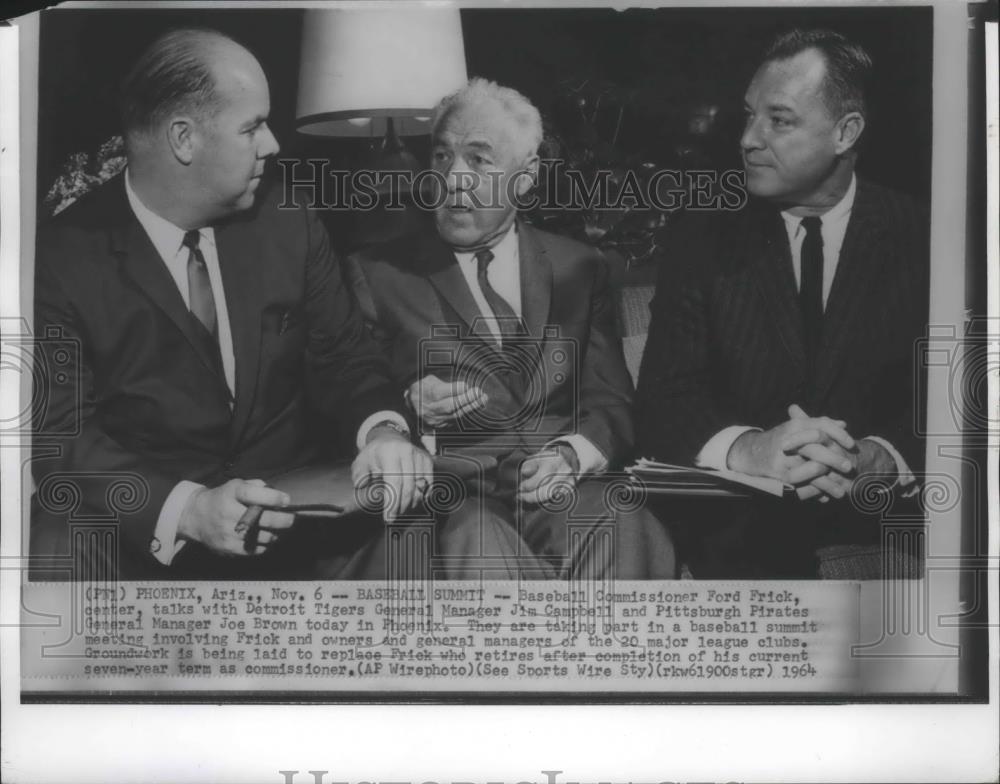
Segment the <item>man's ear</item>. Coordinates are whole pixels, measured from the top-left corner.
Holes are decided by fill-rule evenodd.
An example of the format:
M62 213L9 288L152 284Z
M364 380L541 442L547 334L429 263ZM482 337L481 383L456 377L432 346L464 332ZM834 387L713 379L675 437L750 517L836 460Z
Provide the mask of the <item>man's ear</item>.
M195 127L193 119L186 116L178 116L171 119L167 125L167 141L174 156L181 164L188 165L193 161Z
M835 143L835 152L839 155L847 152L856 146L865 128L865 118L860 112L850 112L842 117L837 123Z
M539 166L539 156L534 154L524 161L517 174L516 195L520 197L524 196L537 182Z

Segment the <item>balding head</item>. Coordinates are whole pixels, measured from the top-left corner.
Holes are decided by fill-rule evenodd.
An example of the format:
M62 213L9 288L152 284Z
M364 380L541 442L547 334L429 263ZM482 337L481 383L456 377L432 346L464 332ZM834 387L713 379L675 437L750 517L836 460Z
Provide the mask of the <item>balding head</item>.
M162 35L145 52L125 81L123 106L129 181L142 202L160 216L184 229L199 228L251 207L268 159L278 152L278 144L267 124L270 111L269 91L265 74L254 56L237 42L213 30L184 29Z
M211 120L222 107L222 99L217 88L219 66L261 70L255 58L243 47L227 36L214 30L191 28L170 31L156 39L143 53L123 82L121 97L122 120L126 139L132 141L152 135L175 114L187 114L200 121Z

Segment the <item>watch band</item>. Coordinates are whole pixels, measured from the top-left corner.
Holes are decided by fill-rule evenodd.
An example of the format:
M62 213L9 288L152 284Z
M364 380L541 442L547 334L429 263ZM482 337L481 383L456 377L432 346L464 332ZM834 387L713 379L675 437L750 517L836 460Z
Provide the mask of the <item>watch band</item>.
M580 467L580 461L579 456L571 443L564 440L557 440L550 443L549 447L561 450L565 449L569 452L569 456L564 455L564 457L573 469L575 473L579 473Z
M387 419L378 422L372 425L371 430L381 427L387 427L408 438L410 438L410 433L409 429L402 425L398 421Z

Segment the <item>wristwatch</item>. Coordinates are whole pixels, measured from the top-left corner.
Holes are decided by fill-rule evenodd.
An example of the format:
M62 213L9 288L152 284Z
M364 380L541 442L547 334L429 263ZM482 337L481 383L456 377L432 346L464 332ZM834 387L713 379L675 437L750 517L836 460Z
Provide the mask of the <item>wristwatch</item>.
M370 428L369 433L380 427L390 428L408 439L409 439L411 435L409 429L398 422L397 420L387 419L376 423Z
M551 443L549 446L556 449L561 453L563 457L573 470L575 474L579 474L580 468L579 456L573 446L568 441L558 440Z

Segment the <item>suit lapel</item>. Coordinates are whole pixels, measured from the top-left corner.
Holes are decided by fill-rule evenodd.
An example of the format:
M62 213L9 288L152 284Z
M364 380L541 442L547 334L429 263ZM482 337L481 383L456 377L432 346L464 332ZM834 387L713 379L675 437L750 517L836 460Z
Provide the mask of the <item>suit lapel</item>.
M418 263L424 271L430 283L466 325L470 334L474 324L481 324L481 329L476 333L492 343L492 335L482 320L482 315L452 250L436 235L424 237L418 250Z
M529 335L539 338L543 336L543 328L548 321L551 305L552 285L552 269L543 246L532 228L519 222L518 229L520 280L522 315Z
M262 316L266 303L267 287L262 285L258 269L261 262L259 245L249 232L241 231L239 219L215 229L216 242L232 336L235 361L235 399L230 439L236 444L247 425L257 390L260 368Z
M824 341L817 371L817 397L822 398L829 389L847 353L858 312L873 289L872 282L878 275L880 268L890 253L881 224L874 216L875 206L867 188L859 181L854 203L842 246L833 283L824 313L823 328Z
M803 329L789 243L780 213L773 210L763 210L759 221L753 220L749 222L751 226L758 225L763 227L762 231L740 243L744 249L735 248L734 253L746 252L755 271L754 279L769 307L772 319L778 331L783 344L795 362L804 368L805 356Z
M184 336L205 367L225 389L226 382L218 362L212 355L203 334L199 333L198 326L184 302L177 285L155 247L131 209L124 191L124 176L113 185L115 202L108 213L120 217L111 227L110 232L112 251L123 259L124 269L141 291L168 317Z
M544 248L531 226L518 224L518 246L522 317L530 335L541 336L543 327L547 322L550 310L552 286L552 269ZM418 252L418 262L432 285L470 329L482 315L452 250L436 236L425 238Z

